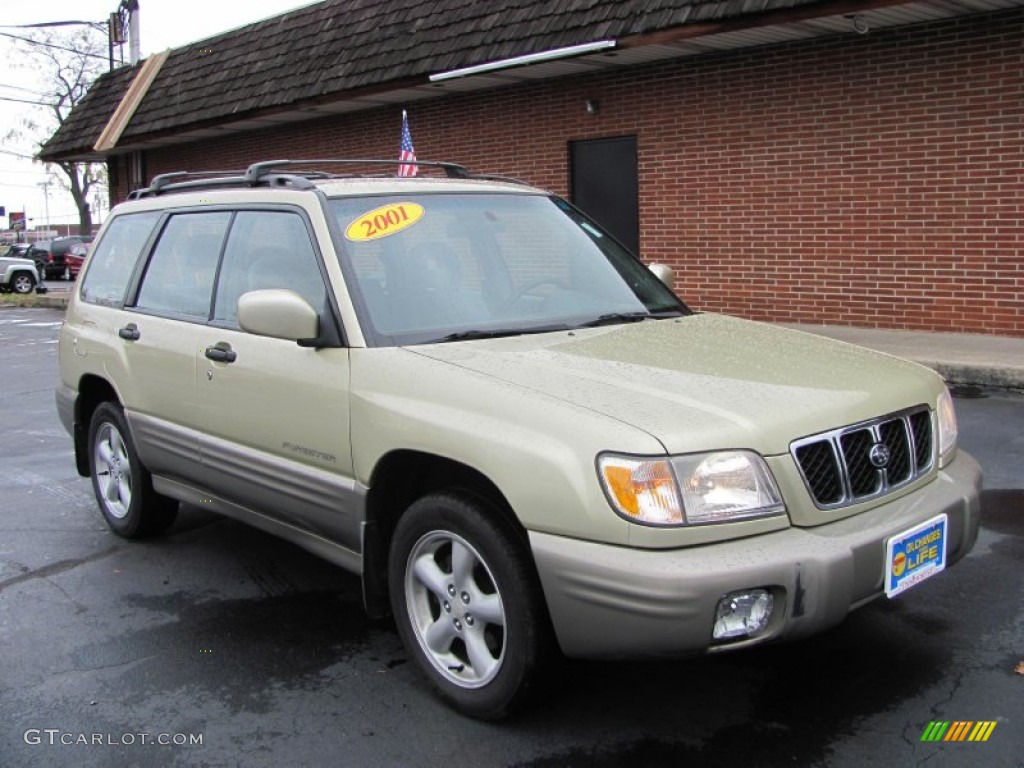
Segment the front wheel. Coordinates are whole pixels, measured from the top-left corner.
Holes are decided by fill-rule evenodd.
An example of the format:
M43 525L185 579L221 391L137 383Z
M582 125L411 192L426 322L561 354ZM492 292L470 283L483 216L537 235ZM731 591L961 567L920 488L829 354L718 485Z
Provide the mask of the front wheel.
M32 292L35 282L32 276L23 272L14 275L11 281L11 288L13 292L20 294L28 294Z
M392 607L402 641L443 699L461 712L480 719L493 720L509 715L542 683L550 649L548 622L536 573L520 536L497 508L469 494L450 492L429 495L415 502L400 519L392 541L389 565L389 587Z
M151 477L137 454L121 408L114 403L106 402L97 407L90 424L89 437L90 471L94 492L104 518L114 533L126 539L142 538L160 533L173 523L177 513L178 502L159 494L153 489Z

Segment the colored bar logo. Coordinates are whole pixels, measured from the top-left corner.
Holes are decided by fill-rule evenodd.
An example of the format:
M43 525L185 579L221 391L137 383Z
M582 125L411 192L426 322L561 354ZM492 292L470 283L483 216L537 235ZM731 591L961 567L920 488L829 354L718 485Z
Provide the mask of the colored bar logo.
M959 742L967 741L980 742L987 741L993 732L997 721L931 721L925 729L921 737L922 742L954 741Z

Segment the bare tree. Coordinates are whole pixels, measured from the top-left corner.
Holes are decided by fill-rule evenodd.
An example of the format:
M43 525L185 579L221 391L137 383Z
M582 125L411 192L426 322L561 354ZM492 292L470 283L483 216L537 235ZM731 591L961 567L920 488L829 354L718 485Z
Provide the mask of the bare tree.
M16 66L35 71L43 97L37 107L22 120L22 124L7 133L7 141L29 138L40 147L67 119L74 106L82 100L91 85L104 70L108 59L105 33L98 27L82 25L69 30L33 32L18 37L18 47L22 50ZM56 165L63 174L53 174L59 184L71 194L79 214L80 234L88 236L92 230L92 212L89 205L89 193L94 187L106 185L106 167L96 163L57 162L47 164L47 170Z

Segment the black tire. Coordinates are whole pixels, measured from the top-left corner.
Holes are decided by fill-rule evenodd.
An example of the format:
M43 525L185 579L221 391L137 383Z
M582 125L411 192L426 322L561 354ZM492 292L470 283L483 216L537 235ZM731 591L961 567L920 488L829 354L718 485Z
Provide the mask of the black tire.
M27 272L19 272L12 275L10 287L13 292L22 295L31 293L35 285L35 279Z
M126 539L142 538L159 534L173 524L178 510L178 502L154 492L150 474L139 458L121 408L116 403L106 402L97 407L90 422L88 445L90 474L95 495L102 514L113 532Z
M466 715L483 720L499 720L516 710L544 683L553 648L550 627L537 575L524 540L499 510L485 500L465 492L453 491L429 495L413 503L400 519L392 539L388 569L390 598L397 628L406 648L443 700ZM466 564L459 575L454 560ZM427 644L432 636L434 649Z

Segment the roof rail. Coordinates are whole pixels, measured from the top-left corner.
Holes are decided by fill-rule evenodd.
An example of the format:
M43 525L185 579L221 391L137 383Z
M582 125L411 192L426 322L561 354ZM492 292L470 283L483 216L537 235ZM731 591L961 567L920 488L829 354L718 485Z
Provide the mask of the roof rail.
M282 167L310 165L380 165L397 167L404 165L415 165L419 167L438 168L444 171L448 178L470 178L471 174L464 166L450 162L417 160L412 162L400 160L382 159L304 159L302 160L280 160L259 162L249 166L245 173L245 178L253 182Z
M243 170L227 171L179 172L171 172L153 177L149 186L135 190L128 195L128 199L135 200L162 194L166 192L201 189L205 188L255 186L259 184L274 186L288 186L299 189L308 189L313 187L306 177L326 177L326 174L312 172L307 174L294 175L284 174L272 176L268 174L255 181L251 181Z
M366 159L305 159L301 160L277 160L254 163L245 170L186 172L171 172L155 176L148 187L138 189L128 194L128 199L135 200L158 195L168 192L223 187L253 187L258 186L289 187L295 189L313 189L312 181L339 177L322 170L297 170L302 166L342 165L349 166L384 166L395 167L412 164L422 167L442 170L447 178L491 180L523 184L527 183L514 178L495 175L474 174L461 165L449 162L420 160L410 163L400 160Z
M132 200L160 194L165 191L182 188L187 188L211 184L216 185L221 179L236 175L240 176L242 172L235 170L227 171L209 170L211 171L187 172L183 171L164 173L153 177L148 187L140 188L129 193L128 199Z
M527 186L532 186L529 182L517 178L504 175L488 174L477 174L471 173L464 178L485 181L496 181L512 183Z

